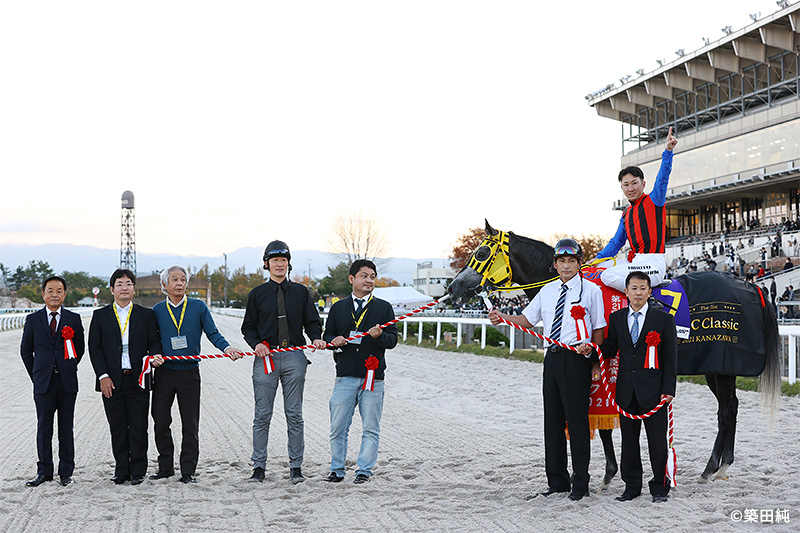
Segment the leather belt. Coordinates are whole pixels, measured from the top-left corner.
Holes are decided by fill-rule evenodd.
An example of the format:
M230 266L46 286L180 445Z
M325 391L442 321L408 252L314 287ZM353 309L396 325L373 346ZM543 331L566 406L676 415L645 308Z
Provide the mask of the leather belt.
M548 351L551 352L555 353L564 352L573 352L573 350L567 349L560 346L554 345L552 345L548 347Z
M131 375L133 373L131 369L122 369L122 374L127 375Z

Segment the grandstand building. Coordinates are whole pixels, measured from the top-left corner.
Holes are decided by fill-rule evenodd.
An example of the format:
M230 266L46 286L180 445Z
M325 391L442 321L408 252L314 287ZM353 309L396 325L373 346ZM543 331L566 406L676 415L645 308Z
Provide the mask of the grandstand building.
M693 243L728 241L746 240L752 253L744 259L751 262L767 237L777 235L778 229L791 230L800 226L800 4L790 5L787 0L776 13L764 17L737 31L725 27L723 37L691 52L676 51L677 59L649 73L639 70L636 77L627 76L585 97L600 116L620 121L622 129L622 167L633 165L641 167L651 188L657 173L668 130L671 126L681 142L676 149L667 197L668 258L698 256L697 250L683 250ZM624 210L628 205L621 194L613 209Z

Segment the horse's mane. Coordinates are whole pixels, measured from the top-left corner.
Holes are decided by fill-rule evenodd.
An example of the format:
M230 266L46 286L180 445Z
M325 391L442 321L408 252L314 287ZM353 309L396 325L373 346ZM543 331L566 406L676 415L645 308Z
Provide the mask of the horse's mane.
M528 237L516 234L514 232L508 231L509 235L514 237L518 239L523 243L534 247L536 251L541 253L549 258L552 254L553 247L541 241L536 240Z

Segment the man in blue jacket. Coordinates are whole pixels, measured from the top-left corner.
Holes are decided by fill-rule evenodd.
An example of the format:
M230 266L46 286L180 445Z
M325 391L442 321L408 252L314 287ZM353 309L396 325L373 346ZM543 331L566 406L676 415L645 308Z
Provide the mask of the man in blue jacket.
M353 288L352 295L335 303L330 310L323 339L335 347L334 353L337 375L329 405L331 417L330 444L332 457L329 476L326 481L339 482L344 479L349 429L356 405L361 415L363 431L357 464L355 484L368 483L377 459L384 392L385 350L394 348L398 342L397 329L394 324L381 329L380 325L392 321L395 317L390 303L372 296L377 274L375 264L370 260L360 259L352 263L349 273L349 280ZM363 332L370 334L352 341L346 340Z
M180 458L181 483L195 483L195 472L199 455L199 425L201 384L198 360L171 360L165 362L159 355L153 359L153 366L157 367L153 381L152 408L155 441L158 452L158 471L149 478L156 480L174 475L174 445L170 427L172 420L172 405L177 395L182 428L182 438ZM203 301L185 296L189 278L189 272L182 266L174 265L161 272L162 290L168 297L153 307L160 333L163 355L168 356L178 355L189 356L200 354L202 333L217 349L231 354L233 360L240 358L237 352L219 332L208 308Z
M61 485L65 486L72 482L74 467L74 448L73 425L74 411L78 388L77 366L83 356L85 347L84 330L79 315L64 308L63 304L67 293L67 282L60 276L51 276L44 281L42 288L42 297L45 303L44 308L27 316L24 327L20 349L21 358L32 381L37 415L37 449L38 457L36 478L25 484L30 487L36 487L47 481L52 481L54 472L52 452L53 424L55 414L58 410L59 476Z

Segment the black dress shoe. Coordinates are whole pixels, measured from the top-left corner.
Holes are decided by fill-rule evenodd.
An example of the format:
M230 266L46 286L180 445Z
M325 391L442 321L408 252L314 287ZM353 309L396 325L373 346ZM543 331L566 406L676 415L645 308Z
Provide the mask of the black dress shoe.
M290 468L290 480L292 484L297 484L305 481L305 477L303 475L300 466L295 468Z
M578 501L582 499L584 497L588 497L589 493L588 489L584 492L578 492L574 491L570 493L569 498L570 500L574 501Z
M335 483L341 482L344 478L339 476L334 472L330 472L328 476L325 480L325 481Z
M144 482L144 476L133 476L131 480L131 485L134 486L141 484Z
M265 469L260 467L255 467L251 476L249 480L253 482L263 482L265 479Z
M123 484L127 481L128 481L132 480L130 476L115 476L110 479L116 484L119 485Z
M37 477L25 483L27 487L37 487L45 482L52 481L53 477L51 476L37 475Z
M358 474L354 480L354 484L362 484L367 483L370 481L370 477L364 474Z
M653 504L654 503L664 503L668 501L668 496L664 495L654 495L652 499Z
M570 491L568 490L556 490L550 487L548 487L547 491L540 493L539 494L546 497L551 495L555 493L565 493Z
M167 472L157 471L156 473L150 476L151 481L152 480L157 480L170 477L174 475L174 471L172 472Z
M196 483L196 480L194 476L187 474L181 476L180 481L185 484L194 483Z
M620 502L630 501L635 498L639 496L639 494L634 494L625 492L622 495L615 498L616 501L622 501Z
M70 484L74 480L69 476L63 476L61 477L60 478L60 484L65 487Z

